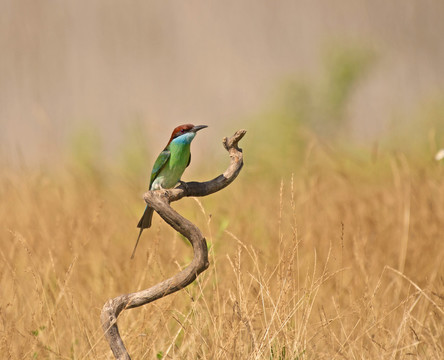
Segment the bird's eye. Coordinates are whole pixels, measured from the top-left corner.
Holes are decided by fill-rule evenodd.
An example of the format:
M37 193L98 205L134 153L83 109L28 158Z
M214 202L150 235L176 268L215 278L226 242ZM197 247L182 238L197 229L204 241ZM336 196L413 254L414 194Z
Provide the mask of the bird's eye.
M181 133L182 133L186 130L183 129L181 129Z

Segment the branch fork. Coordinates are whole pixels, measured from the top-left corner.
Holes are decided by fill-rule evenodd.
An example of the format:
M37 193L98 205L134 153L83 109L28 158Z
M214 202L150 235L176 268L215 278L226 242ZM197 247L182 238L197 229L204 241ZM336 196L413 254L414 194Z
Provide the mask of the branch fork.
M179 290L191 284L201 272L205 271L209 265L207 243L198 227L171 208L170 203L179 200L184 197L199 197L208 195L221 190L230 184L237 177L243 166L243 156L242 151L238 146L238 142L245 136L246 130L238 130L232 137L223 139L223 146L228 151L230 158L230 164L225 172L212 180L205 182L181 182L179 186L173 189L149 191L144 194L144 201L161 216L163 220L189 240L193 248L193 258L190 264L183 270L171 277L147 289L133 293L121 295L106 302L102 308L101 317L102 328L115 358L119 360L131 360L129 355L120 336L117 324L118 317L123 310L130 309L145 305Z

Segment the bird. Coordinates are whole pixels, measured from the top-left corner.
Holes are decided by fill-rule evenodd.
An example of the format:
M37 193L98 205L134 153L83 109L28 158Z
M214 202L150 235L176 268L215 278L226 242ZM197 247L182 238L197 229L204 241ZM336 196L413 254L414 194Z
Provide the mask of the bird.
M190 145L197 132L209 126L203 125L184 124L176 127L173 131L171 136L166 146L157 158L153 166L150 179L149 190L157 190L173 188L177 183L181 181L182 174L189 165L191 161ZM154 210L147 205L143 214L137 226L140 230L131 258L133 259L143 230L150 227Z

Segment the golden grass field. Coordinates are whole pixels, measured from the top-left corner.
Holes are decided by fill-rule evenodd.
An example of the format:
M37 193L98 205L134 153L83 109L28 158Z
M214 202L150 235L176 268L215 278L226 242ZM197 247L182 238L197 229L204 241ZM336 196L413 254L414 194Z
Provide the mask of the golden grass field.
M134 260L129 260L139 231L136 226L145 206L143 199L153 162L175 126L188 122L210 125L192 144L193 161L181 180L206 181L224 172L229 160L219 141L242 127L248 131L241 142L246 162L238 178L223 191L200 199L185 198L171 206L198 226L208 241L210 266L187 288L145 306L123 312L119 318L119 330L132 359L237 360L444 359L444 163L432 159L444 143L444 1L378 1L358 0L328 1L261 0L227 1L53 1L5 0L0 10L0 360L114 359L101 329L100 312L107 299L153 286L188 265L193 254L190 245L155 214L152 227L143 234Z
M321 359L439 359L444 357L444 166L432 160L416 161L402 154L381 153L378 157L360 162L337 155L326 155L321 148L313 146L293 175L274 174L274 181L249 154L244 142L245 166L237 180L223 191L202 199L184 199L172 206L200 227L209 243L211 266L188 288L141 308L124 311L119 318L120 331L132 359L268 359L272 360ZM109 171L109 175L82 172L73 165L60 170L5 168L0 175L0 212L2 245L0 249L0 352L3 359L113 359L103 335L99 318L101 308L108 298L148 287L173 274L188 264L192 255L191 247L156 215L153 227L144 233L134 261L129 258L137 235L136 223L143 210L144 178L128 179L124 173ZM205 170L213 177L223 171L225 165Z

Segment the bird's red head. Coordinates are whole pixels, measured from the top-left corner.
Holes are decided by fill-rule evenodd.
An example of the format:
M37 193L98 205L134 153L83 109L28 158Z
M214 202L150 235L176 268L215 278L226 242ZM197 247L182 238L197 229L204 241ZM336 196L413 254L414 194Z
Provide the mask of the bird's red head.
M199 130L208 127L205 125L194 126L193 124L185 124L183 125L177 126L173 131L167 146L170 144L173 139L181 135L191 131L196 132Z

